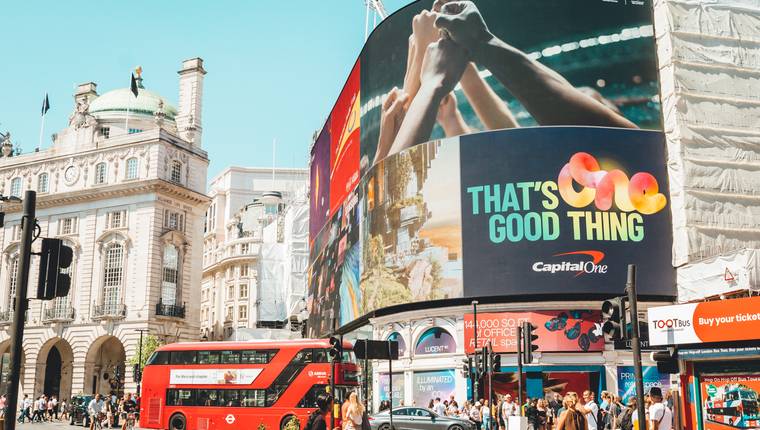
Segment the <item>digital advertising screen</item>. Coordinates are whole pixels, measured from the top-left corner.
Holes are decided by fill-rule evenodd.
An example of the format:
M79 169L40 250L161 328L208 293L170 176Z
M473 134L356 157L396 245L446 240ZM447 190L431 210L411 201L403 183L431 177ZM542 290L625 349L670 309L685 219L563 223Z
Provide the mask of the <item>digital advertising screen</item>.
M433 8L433 1L416 1L387 17L370 35L328 120L329 146L329 186L327 218L314 220L311 233L309 304L309 333L317 337L382 308L412 303L489 296L578 294L621 295L628 263L639 265L639 294L671 298L675 292L675 274L671 264L672 231L651 2L617 2L574 0L478 0Z

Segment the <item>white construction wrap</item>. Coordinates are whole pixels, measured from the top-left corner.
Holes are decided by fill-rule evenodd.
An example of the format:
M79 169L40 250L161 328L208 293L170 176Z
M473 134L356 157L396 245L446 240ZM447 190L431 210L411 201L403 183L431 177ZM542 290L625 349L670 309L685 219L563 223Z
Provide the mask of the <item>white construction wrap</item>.
M760 0L655 0L655 27L660 71L664 121L668 148L668 162L674 234L673 263L679 270L678 277L679 301L689 301L740 289L760 290L757 273L760 244ZM726 267L737 277L732 283L723 280Z

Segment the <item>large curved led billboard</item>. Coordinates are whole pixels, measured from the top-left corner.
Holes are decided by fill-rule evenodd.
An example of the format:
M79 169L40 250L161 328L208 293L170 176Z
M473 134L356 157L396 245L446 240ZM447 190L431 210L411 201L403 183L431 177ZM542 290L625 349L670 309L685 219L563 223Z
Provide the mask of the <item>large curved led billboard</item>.
M472 2L417 1L390 16L372 33L312 151L312 208L320 208L311 225L309 308L311 335L321 335L382 307L419 301L468 297L599 293L609 295L621 293L627 263L639 263L641 295L672 296L674 292L664 138L661 128L656 62L649 1L541 0L484 0Z

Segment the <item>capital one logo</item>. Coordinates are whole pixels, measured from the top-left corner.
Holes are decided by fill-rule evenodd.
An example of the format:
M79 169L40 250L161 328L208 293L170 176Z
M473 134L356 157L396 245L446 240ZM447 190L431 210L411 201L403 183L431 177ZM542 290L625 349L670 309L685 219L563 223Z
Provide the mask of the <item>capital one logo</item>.
M596 250L581 250L555 254L552 257L566 257L558 261L553 261L549 262L539 261L533 263L532 268L533 272L541 272L553 274L566 272L575 273L575 277L587 274L606 274L608 270L608 266L601 263L605 256L604 252Z

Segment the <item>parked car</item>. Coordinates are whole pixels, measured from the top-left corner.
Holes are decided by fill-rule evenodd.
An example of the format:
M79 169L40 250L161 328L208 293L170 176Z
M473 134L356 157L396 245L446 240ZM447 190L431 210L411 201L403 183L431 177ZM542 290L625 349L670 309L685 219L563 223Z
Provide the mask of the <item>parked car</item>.
M429 409L416 407L398 407L393 410L393 430L474 430L475 426L471 421L454 417L441 416ZM386 410L369 416L369 422L372 430L391 430L389 410Z
M66 406L69 408L69 425L80 425L85 427L89 427L89 415L87 411L87 407L94 396L88 395L83 396L73 396L70 403Z

